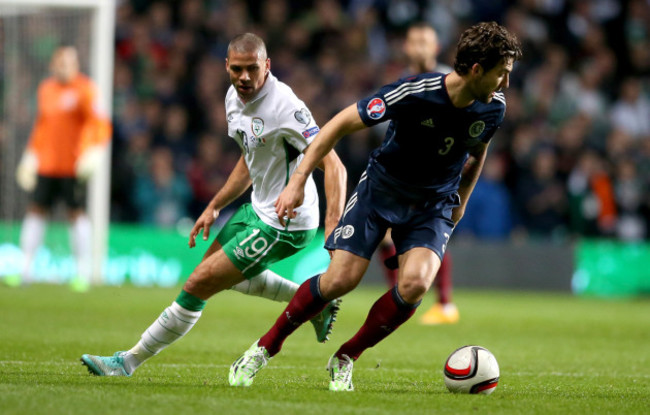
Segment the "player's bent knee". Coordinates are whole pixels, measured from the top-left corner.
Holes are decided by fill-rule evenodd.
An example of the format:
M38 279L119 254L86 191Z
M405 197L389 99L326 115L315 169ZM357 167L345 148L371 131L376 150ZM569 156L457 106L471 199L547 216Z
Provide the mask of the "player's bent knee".
M243 276L238 270L231 272L215 272L211 266L204 261L197 266L183 286L185 291L202 299L206 300L216 293L223 291L244 280Z
M320 284L321 295L325 298L330 299L341 297L354 289L358 285L361 278L356 278L356 276L344 275L340 274L336 275L326 273L321 277Z
M403 296L404 300L410 303L414 303L420 300L428 290L433 280L429 278L417 276L405 276L399 279L398 288L401 296Z

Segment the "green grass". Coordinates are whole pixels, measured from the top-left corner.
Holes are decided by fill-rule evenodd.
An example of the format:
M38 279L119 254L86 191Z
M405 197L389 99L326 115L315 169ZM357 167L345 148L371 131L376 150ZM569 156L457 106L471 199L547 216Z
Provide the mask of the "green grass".
M461 322L453 326L427 327L418 325L417 318L432 303L429 295L416 316L383 342L366 352L355 365L353 393L332 393L327 390L327 373L324 368L331 353L360 326L371 304L383 292L382 288L362 287L346 297L330 343L317 344L309 324L288 339L283 350L257 377L252 388L230 388L227 381L228 366L270 326L284 305L231 292L213 297L196 327L186 337L140 368L132 378L100 378L90 376L78 360L82 353L108 354L131 347L150 323L175 297L179 289L97 288L85 294L72 293L65 287L36 285L24 288L0 288L0 414L13 414L245 414L400 414L404 413L451 414L647 414L650 403L650 300L611 301L550 294L456 290L455 298L461 312ZM446 392L441 373L444 360L451 351L464 344L480 344L495 353L501 368L501 381L491 396L454 395Z

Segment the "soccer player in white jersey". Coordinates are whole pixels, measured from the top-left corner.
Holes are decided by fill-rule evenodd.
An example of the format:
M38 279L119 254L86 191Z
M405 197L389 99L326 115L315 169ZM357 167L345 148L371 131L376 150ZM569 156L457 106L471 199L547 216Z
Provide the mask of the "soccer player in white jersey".
M275 202L303 157L303 152L320 130L303 102L297 98L289 87L276 79L270 72L270 63L263 40L254 34L248 33L234 37L229 46L226 67L232 84L226 98L228 133L241 147L242 155L223 188L215 196L196 222L190 234L189 245L194 248L196 236L202 231L204 240L208 239L210 229L222 209L242 194L252 185L252 202L241 207L229 220L208 249L202 261L190 276L177 298L142 335L140 341L128 351L117 352L112 356L83 355L81 359L91 373L101 376L130 376L142 363L185 335L198 320L207 300L213 295L231 287L242 292L253 293L278 301L290 301L298 286L267 269L269 265L293 254L308 245L316 234L319 222L318 197L312 177L306 177L305 195L302 206L296 209L298 216L282 223L275 210ZM342 214L345 196L346 170L332 150L319 165L325 172L325 190L327 201L325 232L329 236ZM313 321L319 343L326 341L341 300L335 299Z

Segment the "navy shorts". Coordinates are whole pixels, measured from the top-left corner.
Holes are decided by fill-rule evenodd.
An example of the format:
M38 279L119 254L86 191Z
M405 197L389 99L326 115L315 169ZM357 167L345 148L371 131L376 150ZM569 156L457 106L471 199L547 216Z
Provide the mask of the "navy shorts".
M51 209L58 200L62 200L67 207L71 209L84 209L86 200L86 186L74 177L51 177L38 175L37 185L32 196L33 203L41 207Z
M368 177L364 172L358 185L348 202L339 223L326 242L325 247L330 250L341 249L365 258L370 259L389 228L398 256L415 247L423 247L431 249L442 259L449 239L453 231L454 224L451 218L453 208L459 205L459 197L456 193L435 199L423 200L415 200L398 195L393 191Z

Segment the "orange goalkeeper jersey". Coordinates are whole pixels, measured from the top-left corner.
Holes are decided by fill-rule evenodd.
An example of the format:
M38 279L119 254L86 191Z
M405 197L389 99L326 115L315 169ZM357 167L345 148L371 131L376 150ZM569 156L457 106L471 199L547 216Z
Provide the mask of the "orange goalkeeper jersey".
M67 84L62 84L53 78L49 78L42 82L38 90L38 114L27 149L35 153L39 162L38 173L41 175L57 177L73 177L75 173L75 164L78 157L90 146L105 143L110 139L111 129L109 121L98 113L96 106L96 91L92 80L84 75L80 74Z

